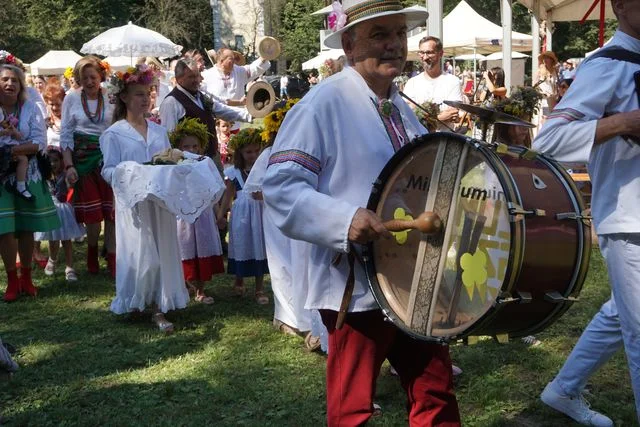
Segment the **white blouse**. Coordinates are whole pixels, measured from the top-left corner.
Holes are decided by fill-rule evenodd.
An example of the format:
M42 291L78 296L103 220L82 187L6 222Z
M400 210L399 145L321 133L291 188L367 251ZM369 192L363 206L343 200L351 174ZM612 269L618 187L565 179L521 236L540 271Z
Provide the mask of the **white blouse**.
M77 132L87 134L96 135L100 135L111 125L114 107L110 102L105 90L103 88L102 93L104 104L105 113L101 121L97 123L93 123L87 116L84 111L81 100L82 90L72 91L67 94L63 102L62 109L62 117L60 141L60 145L62 149L74 149L74 145L73 134ZM98 100L88 100L88 107L91 112L96 111Z
M164 127L147 120L148 125L146 142L141 134L137 131L125 120L120 120L103 132L100 138L100 146L104 159L104 163L101 174L106 181L111 185L113 174L116 167L119 163L126 161L134 161L140 163L149 162L154 155L170 147L167 131Z

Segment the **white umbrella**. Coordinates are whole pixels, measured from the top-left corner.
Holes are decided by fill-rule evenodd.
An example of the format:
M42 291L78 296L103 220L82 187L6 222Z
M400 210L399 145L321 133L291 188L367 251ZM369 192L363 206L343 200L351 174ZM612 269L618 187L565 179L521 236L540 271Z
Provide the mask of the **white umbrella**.
M96 54L104 56L129 56L130 58L142 56L163 56L172 57L180 54L182 46L175 44L170 40L157 32L134 25L130 21L127 25L110 29L102 33L83 45L80 51L86 54Z
M74 67L76 63L82 57L73 51L67 51L53 50L48 52L40 58L30 64L31 66L31 73L35 75L62 75L68 67Z

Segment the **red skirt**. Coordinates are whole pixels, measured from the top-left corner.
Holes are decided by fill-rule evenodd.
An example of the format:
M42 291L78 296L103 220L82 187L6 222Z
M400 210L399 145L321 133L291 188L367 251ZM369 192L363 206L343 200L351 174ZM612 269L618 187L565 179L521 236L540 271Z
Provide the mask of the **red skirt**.
M224 264L222 256L209 256L211 257L197 258L182 261L185 281L197 281L206 282L210 280L214 274L220 274L225 272Z
M114 221L114 198L112 189L102 177L100 174L99 169L95 169L87 175L80 177L74 188L74 194L73 205L77 222L87 224L93 224L102 222L103 220Z

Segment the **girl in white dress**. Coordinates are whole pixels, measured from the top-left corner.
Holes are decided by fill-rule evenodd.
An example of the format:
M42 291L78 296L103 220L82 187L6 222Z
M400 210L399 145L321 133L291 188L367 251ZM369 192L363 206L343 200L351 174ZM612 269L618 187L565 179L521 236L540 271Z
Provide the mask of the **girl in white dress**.
M173 324L163 316L168 311L186 307L189 297L184 283L178 248L175 216L148 199L137 203L133 209L126 208L116 194L115 205L117 218L116 233L118 248L116 259L116 295L111 305L111 311L117 314L143 310L150 305L154 307L152 319L162 332L173 333ZM120 162L129 161L144 163L150 161L155 154L170 148L168 136L165 128L145 118L150 102L150 89L156 78L155 73L144 64L137 66L135 72L128 72L126 82L122 73L113 75L109 80L109 91L116 99L115 123L100 136L100 147L104 156L104 165L101 173L106 182L117 188L114 171Z
M214 274L224 273L224 267L222 247L213 204L207 209L191 224L183 219L178 219L177 223L178 231L178 239L185 281L190 288L194 288L196 301L209 305L214 303L213 297L205 295L204 283L210 281ZM204 155L208 142L208 133L206 125L195 118L186 118L178 124L170 136L172 146L182 151L200 155Z
M68 281L78 281L77 275L73 267L73 263L72 240L83 237L86 233L84 227L77 223L73 207L69 202L68 195L68 189L66 184L65 173L63 165L62 153L58 147L49 146L47 150L48 157L51 164L52 171L52 175L48 181L51 194L59 218L61 223L61 227L55 230L44 232L34 232L34 238L36 242L49 241L49 256L44 271L46 276L52 276L55 272L55 264L58 257L59 247L61 242L65 256L65 279Z
M264 292L263 285L263 276L269 272L267 263L262 220L263 204L262 200L256 200L243 190L248 175L260 152L262 142L261 129L248 128L242 130L236 135L231 138L230 147L234 152L234 166L225 170L225 176L226 190L218 217L218 221L224 221L232 200L235 199L231 213L229 239L228 266L228 273L235 275L234 292L239 296L244 295L244 277L255 277L255 298L257 303L262 305L268 304L269 299Z

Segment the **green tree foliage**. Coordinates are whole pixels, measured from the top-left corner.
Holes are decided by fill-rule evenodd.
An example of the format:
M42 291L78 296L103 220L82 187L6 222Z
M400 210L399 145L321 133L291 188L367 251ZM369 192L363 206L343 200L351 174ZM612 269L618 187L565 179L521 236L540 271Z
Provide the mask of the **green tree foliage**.
M282 12L281 19L280 35L284 54L291 62L290 68L294 71L300 71L302 62L317 55L319 48L319 31L322 27L322 17L312 16L311 13L323 7L325 3L321 0L293 0L287 1Z

